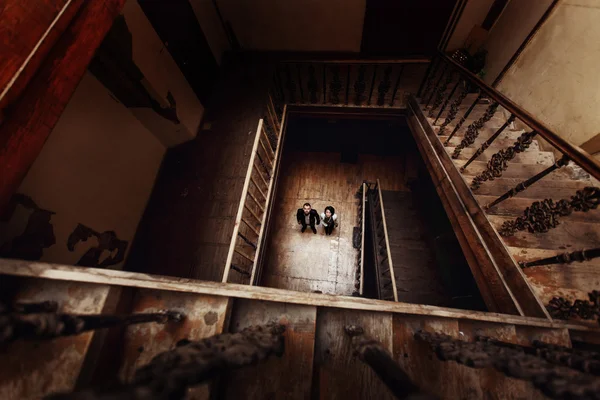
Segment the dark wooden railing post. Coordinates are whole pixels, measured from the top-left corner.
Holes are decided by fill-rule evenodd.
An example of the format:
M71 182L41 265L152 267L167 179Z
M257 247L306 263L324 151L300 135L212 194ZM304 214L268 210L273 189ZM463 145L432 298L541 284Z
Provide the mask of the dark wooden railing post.
M316 76L316 70L314 65L310 63L308 70L309 75L308 79L307 86L309 93L309 100L311 104L314 104L318 102L317 96L317 92L318 84Z
M355 105L361 105L363 100L363 95L366 89L366 83L365 81L366 77L366 73L367 67L363 63L359 66L357 78L354 84L355 98Z
M323 90L323 104L326 104L327 102L327 90L326 92L327 81L326 72L327 64L323 64L323 80L322 84Z
M373 67L373 73L372 80L371 84L370 91L367 104L370 105L375 83L377 72L377 67L379 67L375 64Z
M346 85L346 89L345 104L348 105L349 103L349 89L351 70L351 64L348 64L347 71Z
M450 93L444 102L437 115L435 121L434 119L433 125L436 125L443 112L444 112L448 104L454 95L455 92L459 85L462 81L461 79L458 79L454 86L450 92Z
M297 73L298 79L298 83L300 94L301 102L303 103L305 102L304 97L304 93L302 84L301 71L301 65L299 62L296 66Z
M395 102L395 99L404 70L405 66L405 64L402 64L400 68L394 88L391 101L390 103L390 107L393 107Z

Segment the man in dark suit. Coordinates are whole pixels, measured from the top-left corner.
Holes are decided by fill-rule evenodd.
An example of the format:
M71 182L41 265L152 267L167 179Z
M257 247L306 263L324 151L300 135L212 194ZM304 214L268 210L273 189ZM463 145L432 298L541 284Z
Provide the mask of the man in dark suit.
M320 225L320 218L317 211L312 209L310 203L304 203L303 208L297 209L297 219L298 223L302 225L301 232L305 232L306 228L310 225L312 231L315 235L317 233L315 225Z

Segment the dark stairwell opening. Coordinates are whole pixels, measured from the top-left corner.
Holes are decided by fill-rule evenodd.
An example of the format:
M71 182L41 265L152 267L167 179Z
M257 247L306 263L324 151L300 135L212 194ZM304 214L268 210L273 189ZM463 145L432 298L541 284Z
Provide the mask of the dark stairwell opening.
M355 291L357 250L353 245L353 234L358 223L358 191L363 181L374 182L379 179L383 197L399 301L474 310L486 310L466 260L413 138L403 116L390 116L292 114L288 121L273 209L264 260L258 285L293 290L351 296ZM321 214L328 205L334 206L340 224L329 237L320 226L315 234L308 230L302 234L295 213L306 201ZM372 233L367 222L365 238L364 296L375 298L374 284L373 246L368 243Z

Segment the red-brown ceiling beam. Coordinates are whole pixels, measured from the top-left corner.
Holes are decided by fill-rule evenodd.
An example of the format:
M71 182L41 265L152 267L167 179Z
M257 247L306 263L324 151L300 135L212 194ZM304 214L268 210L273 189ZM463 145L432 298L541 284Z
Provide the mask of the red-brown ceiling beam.
M81 6L84 0L4 0L0 6L0 109L4 109L20 95L51 49L66 29Z
M78 11L64 32L58 39L18 98L4 111L4 118L0 123L0 214L34 162L84 74L90 61L124 4L126 0L87 0L81 4ZM23 26L23 35L32 27Z

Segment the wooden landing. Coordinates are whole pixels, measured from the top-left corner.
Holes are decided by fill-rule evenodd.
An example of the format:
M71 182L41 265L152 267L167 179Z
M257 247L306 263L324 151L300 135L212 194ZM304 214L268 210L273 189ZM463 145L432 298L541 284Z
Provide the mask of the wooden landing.
M324 293L350 296L354 290L355 274L358 250L354 249L352 242L353 229L358 223L358 200L356 194L363 180L375 181L378 177L384 186L396 190L406 190L403 159L399 157L382 157L361 155L357 164L340 163L340 153L302 153L288 152L283 155L277 194L272 214L273 224L269 239L260 285L264 286L308 292L317 291ZM308 201L320 214L328 204L334 207L339 218L339 226L331 236L326 236L322 226L318 226L316 235L309 229L302 234L296 219L296 210Z

